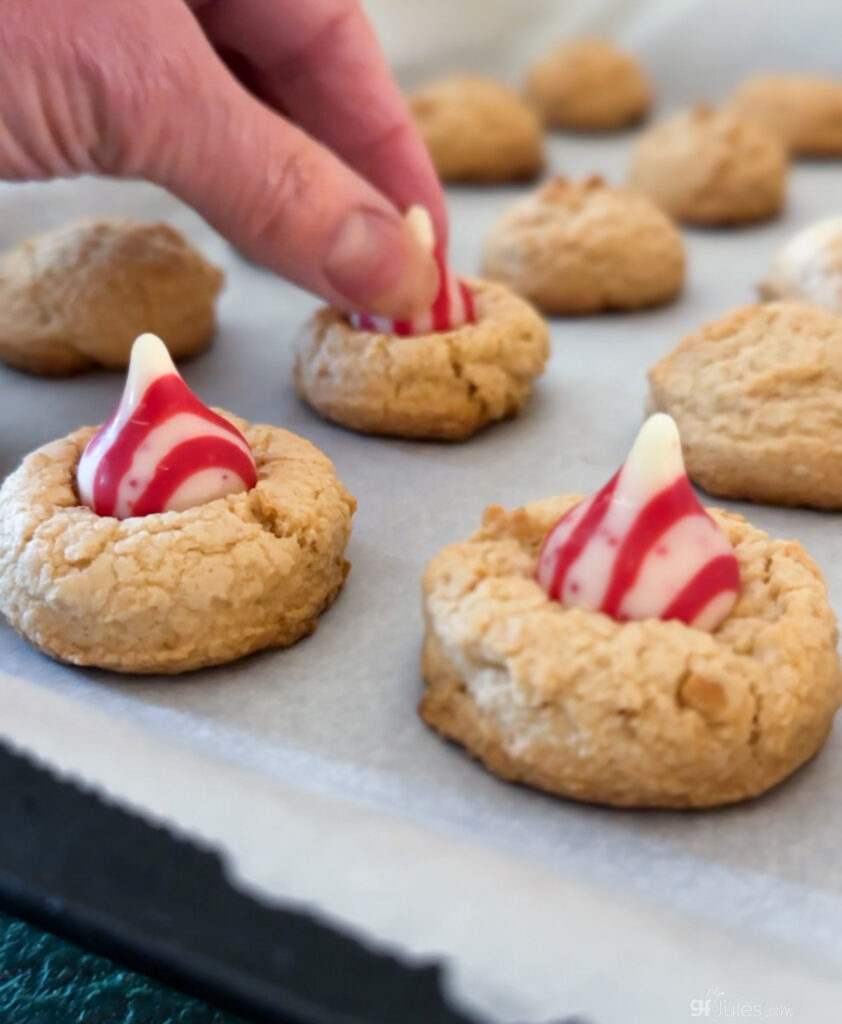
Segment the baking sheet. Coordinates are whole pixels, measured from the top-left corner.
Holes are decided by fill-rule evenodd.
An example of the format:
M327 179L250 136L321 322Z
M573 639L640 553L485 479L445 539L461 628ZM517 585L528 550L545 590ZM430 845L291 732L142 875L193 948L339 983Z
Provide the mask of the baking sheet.
M360 504L349 554L354 565L345 591L313 637L292 648L178 679L132 678L62 667L37 654L3 625L0 629L0 665L5 707L0 733L135 804L223 845L234 872L266 893L312 902L373 937L418 954L447 954L455 993L499 1021L586 1010L599 1022L630 1022L626 1010L646 1011L648 1024L685 1019L708 987L755 1004L787 1004L795 1021L837 1020L842 998L842 864L837 854L842 818L842 734L833 734L822 756L779 790L747 806L702 814L628 813L578 806L503 784L426 730L417 719L420 573L437 548L472 531L489 502L512 506L555 492L598 488L622 460L641 420L647 368L689 330L747 300L776 246L814 218L841 212L842 164L814 163L794 168L787 214L775 223L737 231L687 231L690 279L680 302L659 311L554 322L552 362L525 414L458 447L363 438L325 423L296 399L291 383L292 339L315 301L240 258L194 214L152 186L87 180L0 188L0 248L80 213L122 213L165 218L185 232L229 274L213 349L182 369L203 400L302 433L326 451ZM25 451L110 413L122 387L120 377L101 373L67 381L40 381L0 368L0 476L11 470ZM837 515L733 505L774 535L798 537L826 571L835 608L842 613L842 536ZM480 241L491 220L520 190L451 190L453 265L476 273ZM597 172L621 182L632 135L596 139L555 138L549 147L553 170L575 176Z

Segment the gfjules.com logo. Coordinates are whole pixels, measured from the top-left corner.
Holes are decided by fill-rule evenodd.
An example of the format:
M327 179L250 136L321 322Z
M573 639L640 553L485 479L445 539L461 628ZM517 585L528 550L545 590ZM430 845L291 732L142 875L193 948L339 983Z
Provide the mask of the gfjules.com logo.
M729 997L720 989L713 987L708 989L703 997L690 1000L690 1016L715 1022L722 1021L754 1019L783 1020L795 1016L792 1008L783 1004L775 1004L759 1002L751 1002Z

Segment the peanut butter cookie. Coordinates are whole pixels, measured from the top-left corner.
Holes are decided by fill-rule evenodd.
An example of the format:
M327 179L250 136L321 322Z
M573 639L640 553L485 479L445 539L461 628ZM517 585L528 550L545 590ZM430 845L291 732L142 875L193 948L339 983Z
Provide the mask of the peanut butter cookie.
M412 438L455 440L466 439L488 423L517 415L528 398L533 381L542 374L550 351L547 326L535 311L502 285L470 281L478 321L456 329L406 337L353 328L343 314L328 308L318 311L302 330L295 366L295 378L299 394L324 417L361 432Z
M823 157L842 155L842 81L806 75L792 74L772 74L752 77L741 84L732 97L730 105L741 114L758 122L777 134L789 151L795 155Z
M127 219L81 220L25 241L8 253L0 271L0 358L11 366L37 375L66 376L99 366L114 369L127 367L131 345L140 333L150 332L164 336L174 359L190 357L206 348L215 329L215 300L224 280L223 272L206 260L179 232L165 223L147 224Z
M92 665L120 672L175 673L227 662L265 647L286 646L315 630L318 617L338 595L350 566L344 557L355 503L337 478L331 461L308 442L280 428L252 425L223 413L246 437L257 463L258 482L252 489L187 509L122 519L98 515L80 503L74 484L78 459L95 430L85 427L30 454L0 488L0 610L21 635L50 656L77 665Z
M611 188L598 177L579 184L557 179L516 202L495 222L486 238L483 251L483 275L489 279L502 281L548 314L585 314L605 310L628 310L664 304L676 296L684 283L685 257L682 239L671 220L649 199L630 190Z
M780 211L785 201L787 169L786 153L778 138L762 126L733 112L699 106L658 124L644 134L633 150L629 178L630 185L648 195L679 221L702 225L736 225L770 218Z
M540 120L533 108L504 84L474 75L460 75L437 80L421 88L410 97L410 107L427 145L439 175L444 181L490 183L531 179L539 173L544 163L543 141Z
M560 44L532 65L528 73L525 84L525 94L540 112L548 126L584 131L600 131L617 129L638 121L649 111L652 101L651 87L643 70L633 57L598 39L583 39Z
M842 318L821 309L794 303L778 302L738 308L686 337L649 371L650 409L668 412L677 422L682 436L687 470L694 481L710 493L730 498L792 506L803 505L829 509L842 508Z
M533 577L539 548L548 530L581 496L565 495L508 512L496 506L486 511L482 527L465 541L445 548L429 564L422 583L426 630L421 664L426 688L420 707L421 718L444 736L459 743L497 775L578 800L627 807L702 808L749 799L774 786L815 755L826 740L842 695L836 624L821 574L799 543L772 539L737 515L710 511L733 545L740 565L743 592L728 618L712 633L670 619L620 622L601 613L565 606L550 599Z

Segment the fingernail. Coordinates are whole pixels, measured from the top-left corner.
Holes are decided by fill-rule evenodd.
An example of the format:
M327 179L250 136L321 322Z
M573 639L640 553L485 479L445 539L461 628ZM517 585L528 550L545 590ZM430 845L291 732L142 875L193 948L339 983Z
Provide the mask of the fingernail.
M422 248L404 222L397 217L371 208L360 208L352 213L341 225L329 249L324 269L328 283L347 303L350 309L397 318L414 316L425 312L432 304L438 289L438 271L432 256Z

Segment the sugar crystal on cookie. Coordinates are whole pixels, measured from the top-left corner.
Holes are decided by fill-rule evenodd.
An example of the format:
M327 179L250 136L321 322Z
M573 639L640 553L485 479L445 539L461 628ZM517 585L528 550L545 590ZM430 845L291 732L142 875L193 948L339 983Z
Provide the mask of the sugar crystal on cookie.
M467 284L455 276L447 267L445 254L441 246L436 244L432 222L428 212L424 207L417 205L410 208L406 215L406 221L419 243L434 254L440 277L440 288L432 307L427 313L410 320L394 320L384 317L358 313L349 313L349 323L358 330L403 336L420 335L451 330L476 322L476 312L472 293Z
M100 515L121 519L169 511L179 511L253 488L257 479L255 459L246 439L233 424L204 405L187 387L174 365L165 345L153 334L143 334L134 343L124 392L116 411L85 447L77 469L77 485L81 501Z
M740 591L739 567L731 543L698 502L684 469L678 430L671 417L659 412L645 422L624 465L600 492L571 508L550 530L539 553L536 578L552 598L566 605L598 610L620 620L653 618L678 619L699 629L713 630L729 615Z

